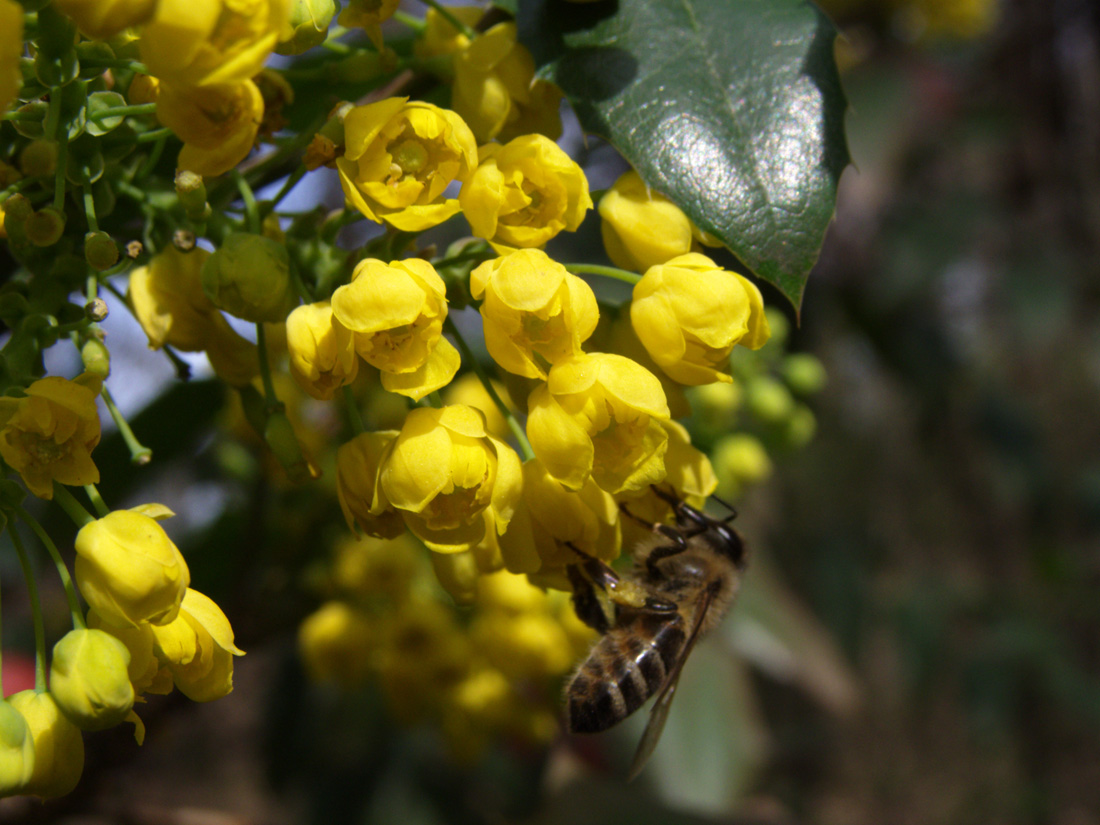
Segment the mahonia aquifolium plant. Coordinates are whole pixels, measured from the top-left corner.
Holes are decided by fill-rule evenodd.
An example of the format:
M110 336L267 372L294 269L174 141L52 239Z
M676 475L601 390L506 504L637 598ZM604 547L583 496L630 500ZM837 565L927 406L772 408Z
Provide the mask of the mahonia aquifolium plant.
M546 743L557 731L555 689L592 639L570 608L568 568L578 552L611 564L642 530L620 508L657 523L672 515L654 484L699 508L716 489L733 498L770 472L770 452L809 441L815 420L802 399L821 387L825 375L813 356L785 354L786 316L769 308L754 281L718 262L719 242L632 170L597 194L580 163L560 146L562 92L540 73L512 21L478 7L430 5L422 18L397 12L397 0L350 0L342 9L324 0L0 0L0 231L10 271L0 291L0 317L9 332L0 355L0 521L26 575L36 637L37 681L0 703L0 795L64 796L78 784L84 761L83 734L129 722L143 741L142 702L174 690L199 703L229 695L238 648L223 608L193 587L188 562L162 524L174 514L163 504L110 507L95 457L105 410L140 467L151 459L111 396L110 347L101 325L108 311L133 315L156 358L168 358L186 378L185 353L201 354L232 398L222 429L259 449L275 484L308 487L346 522L309 587L321 606L299 625L300 654L309 676L350 689L375 682L396 719L434 723L457 758L471 759L502 735ZM56 567L68 598L72 628L46 649L33 550L40 543ZM611 266L560 262L545 247L597 220ZM311 124L297 108L319 83L358 89L356 101L336 101ZM284 199L311 186L343 192L342 210L283 211ZM73 347L83 366L80 373L46 374L44 353ZM470 235L441 252L421 233L465 221ZM53 542L59 516L74 522L73 556ZM350 248L343 229L354 224L378 231ZM606 288L615 279L633 285L628 298ZM439 590L474 610L459 617ZM307 51L332 58L294 62Z

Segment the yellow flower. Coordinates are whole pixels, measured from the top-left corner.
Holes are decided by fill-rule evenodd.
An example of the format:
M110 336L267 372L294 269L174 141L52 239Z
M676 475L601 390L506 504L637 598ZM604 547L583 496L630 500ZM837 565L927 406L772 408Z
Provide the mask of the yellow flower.
M337 544L332 565L332 580L339 590L356 598L384 597L392 602L401 602L409 596L414 583L426 573L423 547L404 530L404 526L398 517L397 523L401 533L393 539L370 537L359 539L349 537Z
M155 624L165 624L175 619L191 578L183 556L155 519L134 510L118 510L83 526L75 538L76 559L75 576L79 589L88 603L106 623L122 627L136 626L145 621Z
M382 384L385 389L417 400L449 383L460 365L459 353L440 333L447 314L446 286L430 263L421 259L411 258L386 264L376 259L365 259L356 266L350 283L336 290L331 299L332 312L337 322L352 332L354 348L362 358L382 372Z
M496 138L507 140L520 135L537 132L556 140L561 134L559 107L562 93L551 84L535 78L535 64L530 52L518 42L516 23L507 22L497 24L476 38L470 45L455 56L455 77L452 92L452 107L469 125L480 143Z
M360 27L364 29L376 47L381 51L383 44L381 24L392 16L400 4L400 0L349 0L348 6L339 14L338 21L339 25L349 28Z
M25 719L6 699L0 702L0 797L13 795L25 792L28 783L33 776L35 764L35 753L33 736Z
M152 16L157 0L53 0L53 5L60 11L75 21L82 34L92 39L103 40L110 38L127 28L142 24Z
M395 538L405 530L402 520L385 499L378 484L378 476L383 455L397 435L396 431L361 433L338 448L336 455L336 484L339 503L349 528L358 534L360 530L370 536L381 538Z
M176 687L192 701L204 702L223 697L232 691L233 657L245 654L234 645L234 634L230 623L216 603L203 594L188 588L176 620L164 626L152 626L157 656L172 674Z
M102 630L120 640L126 647L130 655L128 675L137 696L145 693L166 694L171 692L173 686L172 675L156 656L154 648L155 638L151 625L146 621L135 626L117 627L105 622L94 609L88 611L87 622L89 627Z
M60 710L53 696L48 692L40 693L33 689L19 692L5 700L23 716L34 743L34 771L21 792L45 798L53 798L67 794L75 788L81 776L84 762L84 747L81 732Z
M298 650L308 676L316 682L333 682L347 690L364 684L370 672L372 646L376 638L368 614L341 601L329 601L303 620L298 632Z
M58 706L70 721L83 730L99 730L111 727L124 721L131 712L135 696L128 674L129 653L123 642L103 630L91 629L73 629L54 645L49 678L50 690Z
M427 8L425 16L425 26L414 44L414 54L421 59L453 54L467 48L470 40L434 8ZM450 6L447 11L461 22L472 28L480 20L484 13L479 6Z
M693 241L709 246L721 246L721 242L698 229L690 219L672 202L646 185L636 171L630 170L619 177L601 199L598 208L601 219L601 231L606 252L616 266L633 271L643 272L652 266L664 263L695 248Z
M387 500L401 512L409 529L431 549L440 552L457 552L471 549L492 533L503 535L521 493L521 466L518 457L510 447L486 433L483 418L477 410L462 406L450 406L441 409L417 408L410 412L400 433L383 458L379 480Z
M563 230L574 231L580 226L588 209L592 208L587 179L582 169L554 142L542 135L528 134L516 138L503 146L493 143L479 147L479 165L460 192L459 203L475 235L488 239L498 248L541 247Z
M656 376L629 359L615 354L593 353L579 355L554 365L550 371L547 384L536 389L530 396L527 434L535 454L543 463L551 476L570 489L579 490L590 475L600 487L610 493L641 489L664 478L663 456L667 446L667 435L660 422L670 417L663 391Z
M243 82L258 74L278 41L292 35L289 26L289 0L158 0L153 17L143 27L139 43L141 57L150 73L165 82L186 86L201 86Z
M418 232L443 222L460 210L458 199L446 197L446 189L455 181L464 182L477 165L477 146L471 130L457 114L420 101L407 102L407 98L395 97L352 109L344 118L345 154L337 162L340 181L348 202L369 219L378 222L385 221L403 231Z
M100 424L95 401L99 382L81 377L74 382L54 375L33 382L26 390L23 398L0 397L0 455L9 466L19 472L30 491L40 498L52 499L54 481L68 485L82 485L99 482L99 474L90 454L100 440Z
M487 432L500 440L507 440L512 434L509 424L477 375L471 372L463 375L448 385L443 391L442 396L446 404L454 405L459 404L469 406L479 410L485 417ZM507 408L514 411L515 407L507 390L503 385L495 380L491 382L494 390Z
M526 377L546 379L550 365L581 352L581 344L594 332L599 316L595 296L586 282L571 273L540 250L518 250L504 257L485 262L471 273L470 287L472 296L483 300L480 310L484 323L484 334L488 352L499 365L510 372Z
M323 400L331 399L337 389L351 383L357 377L359 360L353 347L351 333L342 324L334 324L331 304L327 301L300 306L293 310L286 319L287 342L291 375L303 390L312 397Z
M738 342L754 350L764 345L770 335L759 289L743 276L720 268L711 259L696 253L690 253L650 268L634 288L631 309L631 322L637 335L653 359L671 378L685 385L696 385L733 379L721 369L727 365L730 351Z
M334 0L291 0L291 7L288 24L291 31L290 37L282 36L276 50L280 55L297 55L321 44L326 38L330 24L338 8Z
M13 0L0 0L0 113L5 112L10 104L15 98L22 84L22 75L20 69L20 60L23 54L23 6Z
M165 82L161 84L157 100L157 117L161 124L173 130L184 143L177 161L177 169L191 171L203 176L216 176L229 171L248 155L252 149L264 112L264 103L258 87L250 79L237 82L200 86L186 86Z
M514 573L538 573L542 576L564 575L565 566L577 562L581 559L568 544L588 555L610 562L619 556L621 543L618 508L615 500L589 477L576 492L564 487L550 475L540 460L534 459L523 463L523 509L530 520L531 531L510 529L501 539L501 546L507 568ZM532 548L537 556L533 566L529 557Z

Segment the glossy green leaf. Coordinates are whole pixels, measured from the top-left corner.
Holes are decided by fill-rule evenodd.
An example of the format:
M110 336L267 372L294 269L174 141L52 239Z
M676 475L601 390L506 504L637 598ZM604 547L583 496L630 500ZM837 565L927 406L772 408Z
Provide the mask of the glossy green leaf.
M700 227L721 239L748 268L780 289L797 307L834 211L838 179L850 160L842 125L846 106L833 55L835 28L810 0L605 0L587 5L557 0L525 0L520 5L520 37L535 56L541 75L560 85L585 129L610 141L650 185L680 205Z

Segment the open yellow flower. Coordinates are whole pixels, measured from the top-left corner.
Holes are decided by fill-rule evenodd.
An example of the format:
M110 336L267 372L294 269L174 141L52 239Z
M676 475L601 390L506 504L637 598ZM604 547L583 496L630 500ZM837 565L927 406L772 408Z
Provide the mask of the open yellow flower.
M402 520L385 499L379 486L378 479L382 458L397 435L396 431L361 433L338 448L336 454L336 486L339 503L349 528L357 534L361 531L370 536L382 538L395 538L405 531Z
M425 25L414 44L414 54L421 59L453 54L466 48L470 42L466 35L457 29L441 14L434 8L428 7L424 19ZM479 6L449 6L447 10L462 23L473 28L485 13Z
M186 86L201 86L244 82L258 74L279 40L288 38L292 33L289 26L289 0L158 0L153 16L142 28L139 44L141 56L150 73L165 82Z
M342 325L333 322L333 313L329 301L298 306L286 318L287 346L291 374L302 389L312 397L322 400L331 399L337 389L351 383L357 377L359 360L354 348L350 331Z
M535 78L535 64L530 52L518 42L516 23L507 22L497 24L479 36L466 48L456 54L454 67L455 77L452 92L452 106L470 126L480 143L496 138L507 140L520 135L538 132L556 140L561 134L560 107L561 93L554 85Z
M45 798L53 798L67 794L75 788L82 773L84 762L84 747L81 732L61 711L52 695L47 691L40 693L32 689L19 692L5 700L23 716L34 742L34 772L21 792Z
M264 112L264 103L258 87L250 79L238 82L199 86L183 86L165 82L160 85L157 101L157 117L161 124L173 130L184 143L177 161L178 169L191 171L203 176L216 176L229 171L248 155L253 147Z
M505 145L492 143L479 147L479 166L461 190L459 202L474 234L489 240L503 253L503 248L541 247L563 230L575 231L592 205L586 176L578 164L550 139L537 133L517 137Z
M639 490L665 477L663 458L669 438L661 423L669 418L669 410L658 378L635 362L615 354L593 353L578 355L553 365L546 384L532 391L528 404L527 434L533 450L551 476L569 489L580 490L590 475L603 490L612 493Z
M347 7L339 14L338 21L339 25L349 28L360 27L364 29L368 36L380 52L384 47L381 28L381 23L391 18L400 4L400 0L349 0Z
M99 474L90 454L100 440L100 424L95 400L98 381L71 381L54 375L38 380L27 387L23 398L0 397L0 455L9 466L19 472L30 491L40 498L52 499L54 481L68 485L82 485L99 482Z
M460 365L459 353L440 333L447 314L446 286L429 262L412 258L386 264L376 259L365 259L356 266L351 282L336 290L331 299L332 313L337 322L352 333L353 346L362 358L382 372L383 388L418 400L450 382Z
M484 323L485 342L490 355L505 370L525 377L546 379L550 365L581 352L581 345L595 329L599 316L595 295L586 282L571 273L540 250L526 249L481 264L471 274L470 287L472 296L483 300L480 310Z
M175 619L190 579L188 567L181 553L154 518L134 510L116 510L81 527L75 539L76 559L75 576L78 587L88 603L106 623L122 627L138 625L142 622L165 624Z
M457 405L441 408L417 408L410 412L400 433L383 458L379 481L387 501L401 512L409 529L431 549L440 552L457 552L471 549L483 541L489 532L504 533L521 493L522 474L520 461L512 449L486 432L482 415L472 408Z
M53 0L53 5L60 11L75 21L81 33L92 39L105 40L130 27L142 24L152 16L157 0Z
M733 379L723 371L733 346L739 343L751 349L761 348L770 335L761 294L753 284L741 275L722 269L710 259L698 253L690 253L650 268L634 288L630 320L638 337L653 359L669 377L685 385L697 385L721 381L729 382Z
M337 162L340 181L348 202L370 220L388 223L404 231L418 232L443 222L460 210L458 199L446 197L446 189L455 181L464 182L477 165L477 145L467 124L454 112L423 102L394 97L352 109L344 118L345 154Z
M153 626L156 655L172 674L176 687L192 701L204 702L223 697L232 691L233 657L245 654L235 646L232 627L223 612L212 599L188 587L176 620L164 626Z

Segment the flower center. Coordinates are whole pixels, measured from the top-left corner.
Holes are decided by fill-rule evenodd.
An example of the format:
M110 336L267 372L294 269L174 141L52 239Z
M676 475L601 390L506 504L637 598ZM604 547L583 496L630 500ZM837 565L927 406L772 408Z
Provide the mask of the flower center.
M391 155L394 164L401 170L402 174L415 176L426 167L428 160L428 152L418 140L406 139L392 150Z

